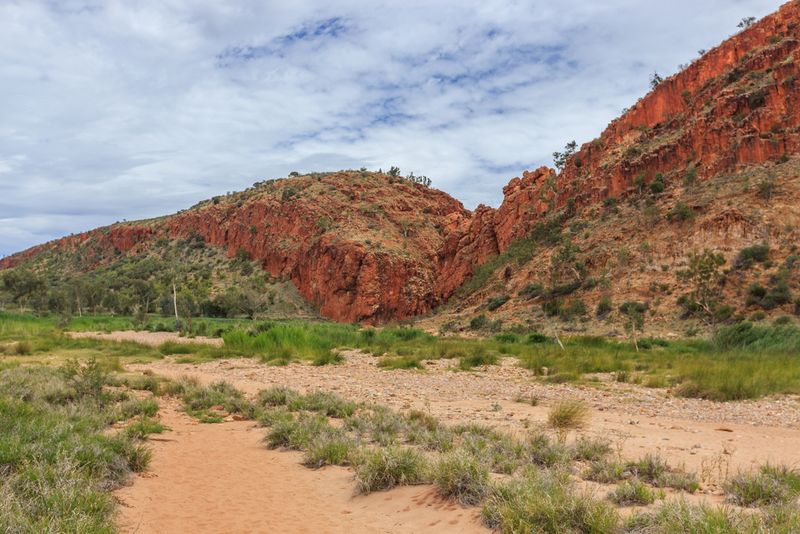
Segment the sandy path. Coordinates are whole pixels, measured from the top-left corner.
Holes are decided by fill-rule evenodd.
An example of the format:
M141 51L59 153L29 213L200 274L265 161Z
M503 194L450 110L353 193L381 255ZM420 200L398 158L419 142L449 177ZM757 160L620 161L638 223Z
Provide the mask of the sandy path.
M647 452L658 452L672 464L700 473L711 486L728 472L768 462L800 466L800 428L796 423L800 415L800 403L791 398L737 403L716 403L694 399L676 399L656 390L611 384L608 389L538 383L510 360L481 372L455 372L445 369L453 363L445 360L431 363L427 373L408 371L384 371L375 366L376 358L349 352L344 364L319 367L298 363L282 367L265 365L251 359L222 360L196 365L178 364L168 360L128 366L133 370L148 370L167 377L195 376L205 383L224 379L250 395L270 385L284 385L303 391L318 389L333 391L349 399L386 405L396 409L416 408L428 411L447 423L479 422L521 434L529 427L544 423L551 403L563 398L584 398L593 408L593 416L585 433L611 438L627 457L636 458ZM511 400L519 393L539 395L542 400L538 407Z
M162 401L161 418L172 430L156 437L151 441L154 454L150 469L136 478L133 484L115 492L121 503L118 525L124 533L349 533L438 532L471 533L488 532L479 522L477 509L465 509L437 498L431 486L402 487L391 491L355 497L352 471L345 468L331 467L318 470L308 469L299 464L301 454L267 450L261 442L265 432L249 422L230 422L219 424L198 424L179 411L176 401Z

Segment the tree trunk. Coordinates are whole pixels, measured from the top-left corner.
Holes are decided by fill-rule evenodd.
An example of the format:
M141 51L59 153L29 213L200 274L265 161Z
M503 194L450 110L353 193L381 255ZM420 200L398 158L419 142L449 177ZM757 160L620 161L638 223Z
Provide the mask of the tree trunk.
M172 286L173 290L173 300L174 312L176 321L179 321L179 318L177 304L177 300L176 287L174 281L173 282Z

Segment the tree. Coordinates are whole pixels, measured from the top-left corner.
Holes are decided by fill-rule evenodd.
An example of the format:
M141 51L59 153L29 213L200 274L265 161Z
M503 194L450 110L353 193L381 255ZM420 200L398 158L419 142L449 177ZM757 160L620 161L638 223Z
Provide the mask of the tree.
M756 21L756 17L750 16L741 19L741 20L737 26L738 28L742 29L746 29L751 27Z
M574 140L566 144L563 152L554 152L553 155L554 160L554 164L558 171L562 171L565 165L567 160L577 151L577 144L575 140Z
M396 177L400 175L400 171L399 167L393 166L391 166L390 169L387 174L392 177Z
M662 81L663 83L663 78L657 73L659 72L654 72L650 79L650 84L651 90L656 88Z
M677 273L678 279L691 285L691 291L679 298L678 302L686 311L690 315L699 315L709 318L715 317L719 310L720 304L720 297L719 286L723 279L720 269L726 262L724 256L706 248L703 252L691 252L688 257L689 264L687 269Z
M47 293L47 285L44 278L30 271L23 269L13 269L3 273L2 280L2 286L9 294L13 302L22 307L35 303L40 303L46 301Z
M632 339L637 352L639 351L638 343L636 333L637 331L644 332L644 325L645 313L648 309L648 304L635 301L628 301L619 306L619 310L624 320L624 327L630 338Z

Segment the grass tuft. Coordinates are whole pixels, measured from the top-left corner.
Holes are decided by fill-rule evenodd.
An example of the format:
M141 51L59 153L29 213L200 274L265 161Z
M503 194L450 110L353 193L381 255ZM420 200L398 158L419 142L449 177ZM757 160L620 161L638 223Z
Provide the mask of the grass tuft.
M443 455L434 465L432 469L432 480L441 496L454 499L463 505L468 506L476 505L482 501L488 493L489 487L489 472L486 466L475 457L462 449Z
M358 494L367 494L375 491L391 489L396 486L419 484L425 482L428 468L425 458L414 449L390 446L381 448L364 450L355 459L355 476Z
M648 486L637 479L629 481L625 481L620 484L609 494L608 498L617 505L624 506L638 505L645 506L653 503L656 498L655 492Z

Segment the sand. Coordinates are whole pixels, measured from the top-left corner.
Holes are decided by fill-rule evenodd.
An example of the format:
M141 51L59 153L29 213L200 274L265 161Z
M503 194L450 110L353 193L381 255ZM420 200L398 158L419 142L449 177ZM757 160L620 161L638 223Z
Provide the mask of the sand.
M480 523L477 509L466 509L438 498L431 486L404 487L363 496L354 496L353 472L347 468L327 467L317 470L307 469L300 464L301 453L269 451L261 441L266 431L246 421L215 424L198 424L179 410L176 400L163 402L159 417L172 431L152 437L153 460L147 472L134 478L133 484L114 492L121 504L118 522L121 532L142 534L187 533L389 533L433 532L474 533L489 532Z

